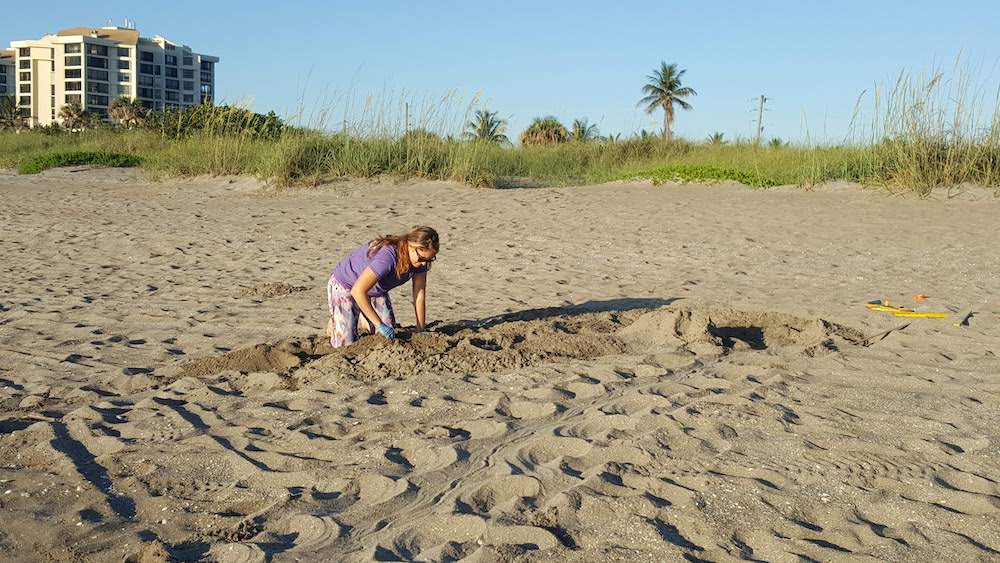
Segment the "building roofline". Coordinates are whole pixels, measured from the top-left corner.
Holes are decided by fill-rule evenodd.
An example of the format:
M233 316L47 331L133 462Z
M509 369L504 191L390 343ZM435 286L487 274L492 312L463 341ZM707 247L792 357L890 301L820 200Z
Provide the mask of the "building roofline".
M61 30L55 34L60 37L73 36L79 36L106 39L125 45L136 45L139 39L139 34L138 30L125 28L113 27L77 27Z

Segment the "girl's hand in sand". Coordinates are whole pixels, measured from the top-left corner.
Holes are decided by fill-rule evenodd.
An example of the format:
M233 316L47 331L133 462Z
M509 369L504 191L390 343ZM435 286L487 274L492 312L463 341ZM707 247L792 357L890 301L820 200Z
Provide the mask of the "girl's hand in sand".
M393 328L385 324L381 324L377 330L378 333L388 339L392 340L396 338L396 336Z

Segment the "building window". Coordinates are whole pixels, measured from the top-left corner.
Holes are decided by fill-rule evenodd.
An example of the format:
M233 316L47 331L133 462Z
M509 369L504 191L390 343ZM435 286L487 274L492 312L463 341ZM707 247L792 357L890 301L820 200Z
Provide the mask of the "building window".
M21 60L19 63L19 68L22 69L30 69L31 67L31 61L29 60Z
M153 86L154 82L153 78L148 76L143 76L139 75L137 80L140 86Z
M19 57L29 57L30 55L30 48L20 48L19 51Z
M201 70L206 71L211 71L213 67L213 63L209 61L202 61L201 64Z
M24 84L20 84L19 88L19 92L23 94L31 93L31 85L30 83L26 83Z
M120 57L128 57L129 55L129 49L127 48L118 47L117 50L117 55Z
M93 115L98 117L105 118L107 117L107 108L97 108L87 107L87 111ZM90 103L88 100L88 106ZM107 105L106 103L102 105Z
M169 101L175 101L173 102L179 101L179 93L177 92L167 91L166 94L166 100Z
M79 53L81 52L81 44L65 44L64 51L66 54Z
M107 94L109 91L108 84L101 82L87 82L87 89L88 93L96 93Z
M173 67L166 67L165 70L165 76L174 78L178 77L178 69Z
M141 61L148 62L153 62L154 60L154 52L142 51L140 54Z
M7 77L5 73L0 73L0 84L6 84L7 82Z
M183 59L183 65L186 66L193 66L193 57L189 56L184 56Z
M82 82L66 82L64 90L69 91L78 91L82 90Z
M80 56L66 56L64 62L66 66L80 66L82 59Z
M87 56L87 66L97 68L108 68L108 63L107 59L93 56Z
M166 50L171 50L171 51L176 49L175 45L170 44L166 44L165 47Z
M201 72L200 74L200 78L202 82L212 82L212 75L211 73Z
M0 84L0 94L7 94L7 86L3 84Z
M177 90L180 88L179 81L170 79L165 80L165 87L168 89Z
M88 70L88 78L94 80L108 80L109 75L108 71L98 70Z
M168 65L177 65L177 56L175 55L165 55L165 64Z
M194 101L194 95L192 94L184 94L183 97L183 101L186 103L193 103Z
M65 69L65 78L81 78L82 74L82 70L78 68L76 69Z
M127 85L118 85L117 88L117 92L119 96L129 96L131 91L131 88Z
M31 96L20 96L19 100L19 104L25 106L30 106L31 104Z
M67 94L65 97L65 103L69 104L70 103L76 103L78 104L82 102L81 94Z
M108 50L107 46L101 45L87 44L87 54L91 55L108 56Z
M183 72L183 78L188 79L193 79L194 77L194 73L192 69L184 69Z
M31 73L29 72L23 72L19 73L19 80L22 81L30 81L31 79Z
M138 88L139 96L143 98L147 98L151 99L154 98L154 90L150 88L142 88Z
M90 106L94 105L99 106L108 106L108 96L92 95L88 95L86 99L87 99L87 105Z
M189 91L193 91L194 89L194 82L192 81L184 81L183 84L183 90Z
M154 65L144 63L140 63L139 68L139 72L143 74L150 74L150 75L154 73Z
M130 69L130 61L128 60L118 60L118 69L122 69L125 70Z
M118 73L118 81L121 82L129 82L131 81L130 77L130 73L120 73L122 72Z

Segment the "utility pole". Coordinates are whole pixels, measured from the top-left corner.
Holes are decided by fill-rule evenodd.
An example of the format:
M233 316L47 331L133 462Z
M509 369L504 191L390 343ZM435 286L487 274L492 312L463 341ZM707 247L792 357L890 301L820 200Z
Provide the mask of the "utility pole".
M755 142L756 145L759 145L763 128L763 119L764 107L765 103L768 99L762 94L759 98L759 105L757 123L757 128Z

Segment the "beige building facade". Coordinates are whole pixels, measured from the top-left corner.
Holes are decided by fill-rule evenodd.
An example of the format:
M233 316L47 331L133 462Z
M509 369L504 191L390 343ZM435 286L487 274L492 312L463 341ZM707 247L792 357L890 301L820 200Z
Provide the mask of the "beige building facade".
M141 37L137 29L123 27L103 27L99 28L71 28L34 40L13 41L10 45L12 77L8 77L7 95L15 95L23 119L32 126L60 123L59 110L68 103L79 103L88 113L107 119L111 102L120 97L136 98L149 109L179 108L202 103L213 103L215 99L215 76L218 57L193 52L190 47L156 36L151 38Z
M16 83L14 69L16 65L14 58L14 51L0 50L0 96L13 95Z

